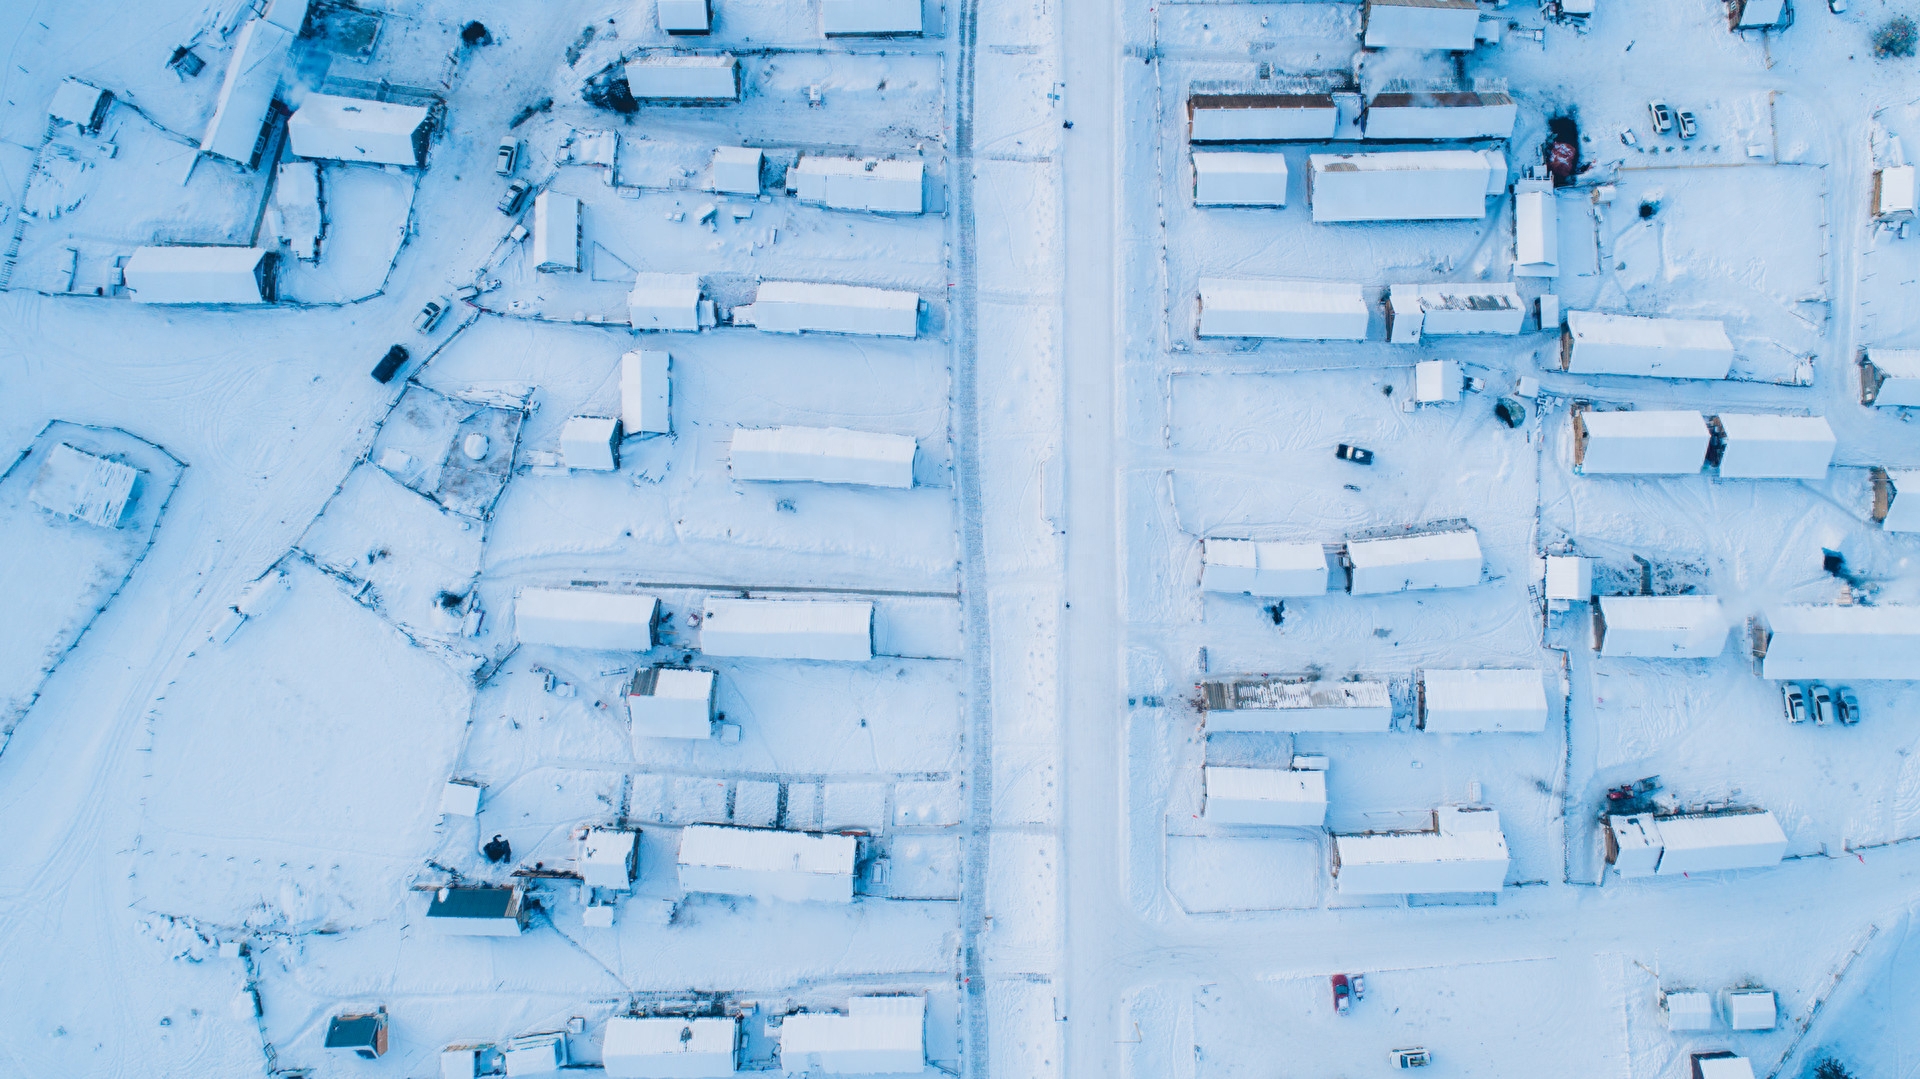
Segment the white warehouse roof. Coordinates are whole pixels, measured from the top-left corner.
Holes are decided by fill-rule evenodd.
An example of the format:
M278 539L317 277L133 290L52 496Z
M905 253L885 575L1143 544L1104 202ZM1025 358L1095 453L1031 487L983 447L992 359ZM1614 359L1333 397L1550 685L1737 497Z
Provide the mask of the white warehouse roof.
M1487 670L1423 670L1420 697L1422 728L1431 733L1514 732L1538 732L1544 729L1548 714L1548 703L1541 670L1531 668Z
M1509 95L1499 92L1396 92L1377 94L1367 105L1364 115L1364 134L1366 139L1459 140L1483 138L1511 138L1517 115L1517 107Z
M1916 209L1916 168L1910 165L1884 167L1875 171L1873 183L1874 213L1879 216L1905 212L1910 213Z
M324 94L309 94L287 122L292 152L301 157L415 167L423 165L427 143L429 108Z
M124 282L136 302L164 304L260 304L270 302L270 292L266 285L268 249L219 245L169 245L137 248L124 267Z
M851 997L845 1014L803 1013L784 1017L780 1030L780 1066L787 1074L920 1074L925 1068L925 998L918 996Z
M851 836L710 825L692 825L682 831L678 859L681 887L686 891L749 896L790 901L852 902L857 840Z
M1193 151L1194 203L1201 206L1256 206L1285 207L1289 172L1283 154L1240 151Z
M709 102L736 101L739 96L738 63L731 54L709 55L673 55L655 54L629 60L624 67L630 93L634 99L676 102Z
M1307 193L1314 222L1353 222L1484 218L1492 181L1505 188L1505 158L1493 151L1434 150L1346 154L1310 154Z
M743 599L709 596L704 603L701 625L700 650L709 655L724 656L864 662L872 658L872 602L864 601Z
M1516 276L1557 277L1557 243L1558 237L1557 202L1549 181L1522 181L1515 187L1515 264L1513 272Z
M1768 635L1761 673L1767 679L1869 679L1920 680L1920 606L1888 606L1880 607L1798 605L1779 607L1767 612L1764 620Z
M1672 378L1723 379L1728 375L1734 356L1733 346L1721 321L1643 317L1570 310L1567 314L1561 366L1564 371L1580 374L1614 374Z
M1614 657L1675 658L1708 658L1720 655L1726 647L1730 625L1717 596L1681 595L1677 596L1606 596L1598 600L1598 615L1603 627L1600 655Z
M1422 335L1518 334L1522 330L1525 316L1525 304L1512 282L1395 284L1388 287L1389 338L1396 343L1417 343Z
M1204 278L1199 281L1198 334L1203 337L1262 337L1299 340L1365 340L1369 314L1359 284L1301 281L1263 280L1237 280Z
M664 351L639 349L626 352L622 355L620 379L622 428L625 433L667 433L671 432L670 411L670 354Z
M760 176L764 152L757 148L722 146L714 149L710 165L708 189L716 192L757 196L761 193ZM706 0L699 0L703 8Z
M1494 810L1447 807L1435 812L1436 829L1417 833L1335 836L1334 870L1338 892L1351 895L1498 892L1503 885L1509 862L1508 848Z
M1764 1031L1776 1029L1778 1021L1777 997L1771 990L1750 989L1727 992L1726 1005L1730 1029L1738 1031Z
M754 303L734 309L734 321L772 332L826 332L905 337L917 336L919 296L916 292L836 284L788 281L767 281L759 285Z
M1398 47L1468 51L1476 47L1480 13L1472 0L1366 0L1364 45L1369 48Z
M736 428L731 439L730 464L733 478L744 481L796 481L901 488L912 487L916 442L913 436L832 428L787 426L763 429Z
M514 605L515 639L521 643L592 649L644 652L654 647L653 629L658 617L658 600L655 596L587 590L528 587L519 592Z
M1202 768L1205 791L1204 819L1215 824L1319 827L1324 824L1327 802L1324 771L1299 771L1278 769L1207 766Z
M1820 479L1826 476L1837 440L1825 417L1722 413L1715 417L1726 439L1718 474L1723 478L1772 479Z
M608 1019L603 1048L603 1066L609 1079L721 1079L735 1074L738 1019L714 1017L696 1018L618 1016Z
M1878 407L1905 407L1920 406L1920 349L1898 349L1874 348L1866 351L1865 359L1868 370L1864 372L1870 379L1869 392L1863 394L1863 401Z
M541 272L578 271L580 266L581 203L578 197L544 190L536 198L534 204L531 255L535 270Z
M1729 1054L1722 1056L1702 1056L1694 1062L1700 1079L1755 1079L1750 1060L1745 1057Z
M618 467L618 446L622 436L620 419L611 417L575 416L568 419L563 426L560 437L561 454L565 468L578 470L615 471Z
M201 150L250 167L256 163L270 109L284 70L293 34L263 19L253 19L243 25L235 37L232 56L216 101L216 110L201 142Z
M1269 679L1204 683L1202 688L1207 709L1206 727L1210 731L1376 733L1390 730L1393 712L1389 685L1381 681L1288 681Z
M1275 542L1209 538L1203 542L1203 568L1201 586L1206 591L1249 594L1264 597L1287 597L1325 594L1329 590L1330 566L1323 545L1313 542Z
M639 272L628 298L629 322L634 330L658 330L695 331L700 328L700 279L698 275L649 272Z
M1355 595L1381 594L1412 590L1468 587L1479 584L1484 563L1476 532L1469 528L1450 531L1350 541L1347 546L1347 559L1351 569L1348 591Z
M1333 96L1325 94L1252 94L1210 95L1200 94L1188 98L1189 140L1193 143L1222 142L1256 142L1302 140L1324 141L1335 137L1339 121L1339 111Z
M925 164L921 159L886 160L873 158L831 157L807 154L787 171L786 185L800 201L837 209L902 214L922 214Z
M1662 851L1656 875L1665 876L1775 866L1782 860L1788 840L1771 811L1755 812L1719 813L1655 818Z
M1665 994L1668 1019L1668 1029L1673 1032L1701 1032L1713 1030L1714 1010L1711 996L1707 993L1698 991L1678 991Z
M1600 412L1585 410L1575 413L1573 471L1585 475L1689 475L1699 473L1704 466L1711 435L1705 416L1695 411L1626 411Z
M821 0L822 34L828 36L906 34L918 34L923 31L921 0Z
M626 698L634 738L653 737L704 739L710 737L716 676L714 671L674 668L640 668L629 682Z

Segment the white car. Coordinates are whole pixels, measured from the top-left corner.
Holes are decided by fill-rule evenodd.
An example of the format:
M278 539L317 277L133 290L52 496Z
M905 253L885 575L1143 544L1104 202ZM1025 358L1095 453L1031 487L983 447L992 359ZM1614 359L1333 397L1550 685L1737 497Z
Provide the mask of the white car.
M430 333L444 316L451 303L444 296L427 302L416 317L415 324L416 331L424 335Z

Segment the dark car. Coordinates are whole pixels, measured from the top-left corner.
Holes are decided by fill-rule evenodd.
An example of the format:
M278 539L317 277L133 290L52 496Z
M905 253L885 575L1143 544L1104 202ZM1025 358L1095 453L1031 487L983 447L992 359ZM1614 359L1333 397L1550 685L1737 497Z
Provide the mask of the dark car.
M1344 444L1338 444L1335 455L1340 459L1363 465L1369 465L1373 462L1374 452L1354 445Z
M409 352L403 346L395 344L387 352L371 372L373 379L382 384L389 383L409 359Z
M1691 111L1681 111L1678 115L1678 133L1680 138L1684 140L1690 140L1696 137L1698 133L1697 119Z
M498 211L509 216L517 214L526 196L531 188L530 183L523 179L516 179L511 183L497 204Z

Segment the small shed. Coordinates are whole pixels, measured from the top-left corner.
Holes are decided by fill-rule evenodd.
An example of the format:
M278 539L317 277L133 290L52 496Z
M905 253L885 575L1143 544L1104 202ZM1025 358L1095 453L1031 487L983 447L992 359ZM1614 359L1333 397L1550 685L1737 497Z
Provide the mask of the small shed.
M1729 1027L1735 1031L1771 1031L1778 1025L1777 997L1773 991L1761 989L1727 990L1723 996Z
M1735 353L1723 323L1717 320L1654 318L1569 310L1562 344L1561 369L1575 374L1613 374L1671 378L1722 379L1728 376Z
M1445 807L1435 810L1433 828L1419 832L1335 836L1332 870L1338 892L1344 895L1441 894L1498 892L1503 886L1510 858L1496 810L1479 807Z
M924 209L925 160L840 157L807 154L786 171L785 186L799 201L833 209L894 214L921 214Z
M56 443L50 449L29 490L29 500L50 512L101 528L118 529L135 503L135 492L142 472L132 466L78 449L66 443Z
M1874 348L1866 350L1861 361L1862 377L1862 403L1879 407L1920 407L1920 349L1898 349Z
M873 604L869 601L748 599L708 596L702 612L700 648L707 655L783 659L864 662L872 658Z
M112 94L75 78L67 78L60 83L50 103L49 114L51 120L71 124L80 131L93 132L98 130L112 101Z
M1656 817L1662 849L1656 876L1668 876L1775 866L1783 859L1788 840L1772 813L1761 809Z
M730 103L740 98L739 64L732 54L704 55L673 55L655 53L628 60L624 69L631 95L636 101L692 105Z
M903 489L913 487L913 466L917 445L913 436L832 428L785 426L765 429L741 428L734 431L730 446L730 467L734 479L744 481L809 482L871 486Z
M1787 0L1734 0L1734 11L1731 17L1733 28L1737 30L1783 28L1790 23L1791 16Z
M1872 516L1887 532L1920 532L1920 470L1885 469L1875 468L1872 472L1873 494ZM1898 489L1906 486L1909 496L1899 496Z
M1910 164L1876 169L1874 173L1872 197L1875 216L1884 218L1901 215L1912 215L1916 208L1916 168Z
M661 30L672 36L695 36L709 34L711 25L711 0L656 0L656 17Z
M1729 1051L1723 1050L1709 1053L1696 1053L1691 1055L1692 1079L1755 1079L1749 1059Z
M1730 625L1717 597L1706 595L1680 595L1672 596L1602 596L1595 607L1597 651L1603 656L1676 659L1717 657L1725 650Z
M441 812L446 815L476 818L483 789L480 784L471 781L451 780L443 788L441 803Z
M1397 92L1376 94L1363 112L1364 138L1371 140L1408 140L1439 141L1511 138L1518 110L1508 93L1453 91L1449 92Z
M852 835L822 834L716 825L693 825L683 829L678 856L680 883L684 891L737 895L788 901L852 903L857 840Z
M1477 45L1480 13L1473 0L1365 0L1363 44L1369 48L1402 47L1470 52Z
M509 886L474 886L442 887L433 893L426 916L429 927L450 935L507 937L520 935L528 918L522 886L517 883Z
M1292 733L1379 733L1391 729L1393 712L1390 688L1385 681L1329 681L1273 677L1207 682L1201 685L1208 732L1233 731Z
M1664 1001L1669 1031L1679 1033L1703 1032L1712 1030L1714 1025L1714 1010L1711 996L1705 992L1688 990L1665 993Z
M621 427L623 435L643 433L665 434L671 432L670 395L670 355L667 351L640 349L626 352L621 359L620 389L621 393Z
M1386 312L1389 341L1400 344L1417 344L1423 335L1520 334L1527 307L1512 282L1468 283L1397 284L1389 286Z
M716 674L710 670L661 667L636 669L625 694L634 737L701 739L711 738Z
M514 601L514 635L518 643L601 650L643 652L654 647L654 628L658 622L659 600L651 595L597 591L589 589L528 587L521 590Z
M1262 280L1237 280L1204 278L1199 281L1197 334L1202 337L1257 337L1298 340L1366 340L1369 315L1360 284L1311 281Z
M517 1079L557 1075L569 1064L566 1034L559 1032L547 1032L513 1037L507 1043L502 1054L505 1073L511 1079Z
M580 270L581 202L577 197L544 190L535 198L531 244L532 261L537 272L576 272Z
M821 21L823 35L827 37L869 35L917 35L923 32L922 0L821 0Z
M1573 472L1583 475L1690 475L1700 473L1706 461L1712 435L1705 416L1696 411L1668 410L1598 412L1582 409L1573 413Z
M631 889L639 874L639 831L635 829L605 828L589 828L581 840L576 862L582 881L587 887L623 891Z
M1480 583L1484 560L1476 533L1471 527L1436 532L1350 541L1347 546L1348 592L1354 595L1373 595L1415 590L1470 587Z
M821 332L906 337L917 337L919 296L917 292L814 282L770 281L760 284L753 304L734 309L734 323L754 326L769 332Z
M723 146L715 149L710 162L708 189L718 193L758 196L761 192L760 174L765 153L759 148Z
M1209 766L1202 767L1205 792L1204 819L1214 824L1319 827L1324 825L1327 801L1324 771Z
M1719 454L1718 473L1722 479L1823 479L1827 473L1837 440L1825 417L1723 413L1710 420Z
M1549 555L1545 561L1545 592L1549 603L1560 605L1554 609L1565 609L1566 604L1589 601L1593 594L1591 559L1569 555Z
M722 1079L736 1075L739 1019L730 1017L703 1017L699 1018L618 1016L608 1019L603 1046L603 1067L609 1079Z
M323 1045L323 1049L350 1053L362 1059L379 1059L388 1049L388 1015L383 1007L372 1012L338 1015L330 1019Z
M1652 813L1627 815L1617 814L1604 817L1604 837L1606 844L1606 860L1620 876L1629 878L1650 876L1656 874L1663 849L1659 829Z
M1773 608L1755 623L1754 648L1762 660L1762 677L1769 679L1853 679L1920 680L1920 606L1796 605Z
M1513 272L1516 277L1556 277L1558 228L1556 198L1549 180L1519 180L1515 186L1515 263Z
M635 331L650 330L697 331L700 327L700 275L646 272L639 272L628 298L629 321Z
M276 293L274 277L275 253L263 248L222 245L169 245L138 247L123 267L125 284L135 302L154 304L264 304L274 302Z
M413 167L424 166L430 133L430 111L427 107L323 94L308 94L288 121L288 134L293 154L306 158Z
M1477 220L1485 217L1488 195L1505 189L1505 157L1493 151L1457 150L1429 150L1310 155L1306 190L1315 223L1419 220Z
M493 1053L493 1046L481 1044L448 1045L438 1053L439 1079L476 1079L491 1072L483 1070L483 1062Z
M925 998L920 996L868 996L850 998L845 1014L803 1013L786 1016L780 1026L780 1066L788 1075L891 1075L922 1074L925 1070Z
M1247 594L1262 597L1285 597L1323 595L1329 590L1332 567L1323 545L1315 542L1278 542L1210 538L1203 541L1202 589L1211 592Z
M566 468L576 470L601 471L614 471L618 469L619 445L622 437L621 422L618 418L606 417L577 416L569 418L562 428L560 439L561 455Z
M1463 378L1459 364L1451 360L1429 360L1415 363L1414 400L1417 404L1444 404L1458 401L1463 388Z
M259 161L267 140L275 96L288 66L288 52L295 35L269 21L256 18L243 23L233 40L233 51L215 104L215 111L201 140L200 151L229 160L251 170Z
M1203 206L1283 207L1286 203L1288 173L1284 154L1238 151L1193 151L1192 156L1195 205Z
M1536 732L1544 730L1548 714L1548 702L1541 670L1531 668L1483 670L1426 670L1421 673L1418 690L1419 726L1430 733L1467 733Z
M1188 98L1189 137L1190 143L1263 142L1303 140L1322 141L1333 139L1339 126L1339 108L1330 94L1194 94Z

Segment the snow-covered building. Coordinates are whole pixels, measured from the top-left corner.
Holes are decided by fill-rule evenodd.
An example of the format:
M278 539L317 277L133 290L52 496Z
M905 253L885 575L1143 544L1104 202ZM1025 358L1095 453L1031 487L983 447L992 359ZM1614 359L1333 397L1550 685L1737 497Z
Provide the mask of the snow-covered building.
M1711 995L1700 991L1676 991L1664 994L1664 1001L1669 1031L1677 1033L1702 1032L1713 1030L1714 1025L1714 1010Z
M1669 658L1712 658L1724 652L1731 626L1717 596L1704 595L1679 595L1671 596L1605 596L1595 606L1596 638L1600 655L1614 657Z
M467 936L519 936L530 916L524 902L524 891L518 883L508 886L455 886L443 887L434 892L426 914L428 926L442 933Z
M1723 478L1758 479L1820 479L1826 476L1836 445L1836 438L1825 417L1758 414L1720 414L1710 420L1718 453L1718 474Z
M1480 12L1472 0L1366 0L1364 14L1364 45L1369 48L1402 47L1470 52L1478 42Z
M1691 1054L1691 1079L1755 1079L1750 1060L1727 1050Z
M1778 1005L1774 991L1759 989L1727 990L1724 999L1729 1028L1736 1031L1771 1031L1778 1025Z
M1484 563L1476 532L1471 527L1444 531L1351 541L1347 544L1348 592L1354 595L1372 595L1414 590L1469 587L1479 584Z
M677 104L710 104L738 101L740 94L739 64L733 55L683 55L651 54L629 60L624 68L631 96L637 101Z
M1285 207L1289 172L1283 154L1242 151L1193 151L1194 203L1199 206L1244 206Z
M799 201L834 209L895 214L921 214L924 209L925 160L840 157L806 154L787 170L785 186Z
M477 816L483 787L476 782L465 780L450 780L443 786L440 811L444 814L471 818Z
M658 599L652 595L595 591L590 589L527 587L518 592L514 606L515 640L521 643L587 649L644 652L653 648L659 609Z
M720 656L862 662L872 659L873 604L869 601L808 600L769 600L708 596L702 612L700 650L708 655Z
M853 836L712 825L694 825L683 829L678 856L679 877L683 891L748 896L789 901L852 902L857 840Z
M51 447L29 491L30 500L44 509L98 527L112 529L119 527L134 504L136 489L141 472L132 466L83 451L65 443L56 443Z
M1604 831L1608 863L1623 877L1668 876L1775 866L1783 859L1788 840L1771 811L1743 809L1716 812L1659 816L1652 813L1607 816Z
M711 738L716 675L712 670L660 667L636 669L626 692L627 706L634 737L701 739Z
M1736 30L1781 28L1788 24L1790 16L1787 0L1734 0L1734 11L1732 15L1732 25Z
M1875 169L1872 196L1875 217L1885 217L1914 214L1916 207L1916 167L1911 165L1901 165Z
M760 284L753 304L734 308L733 319L736 324L753 326L769 332L821 332L906 337L917 337L919 298L917 292L825 283L769 280Z
M311 0L268 0L262 17L268 22L283 29L297 37L304 30Z
M295 257L305 261L317 261L324 225L320 201L320 176L318 163L310 161L288 161L278 165L273 190L273 203L279 219L279 235L290 247Z
M1879 407L1920 407L1920 349L1897 349L1876 348L1866 350L1861 361L1862 379L1862 403Z
M1489 195L1504 191L1506 168L1504 156L1494 151L1458 150L1433 150L1309 155L1307 193L1314 222L1361 222L1484 218Z
M566 468L575 470L614 471L618 470L618 454L622 433L619 419L610 417L573 416L564 423L560 437L561 456Z
M1203 337L1259 337L1298 340L1365 340L1369 315L1360 284L1310 281L1203 279L1199 281L1197 334Z
M1327 801L1324 771L1210 766L1203 766L1205 797L1204 818L1214 824L1320 827L1324 825Z
M323 94L309 94L288 120L287 127L292 153L305 158L414 167L424 166L430 131L430 110L426 107Z
M821 0L821 22L823 36L892 35L915 35L923 32L922 0Z
M1920 680L1920 606L1794 605L1770 609L1754 626L1754 652L1762 661L1762 677L1769 679L1865 679Z
M1287 597L1325 594L1329 589L1332 567L1322 544L1314 542L1277 542L1210 538L1203 541L1202 589L1211 592L1247 594L1262 597Z
M1670 378L1723 379L1728 376L1735 353L1723 323L1717 320L1654 318L1569 310L1562 344L1561 369L1574 374L1615 374Z
M1391 728L1393 714L1390 687L1384 681L1333 681L1263 678L1204 682L1201 687L1208 731L1367 733L1385 732Z
M1550 555L1545 560L1545 593L1550 605L1558 604L1553 609L1564 610L1569 603L1589 601L1593 595L1591 559L1570 555Z
M670 393L670 353L659 350L638 349L626 352L621 359L620 389L621 395L621 427L624 435L643 433L665 434L671 432Z
M586 887L623 891L631 889L639 874L639 831L635 829L606 828L597 827L588 829L581 839L576 859L577 870Z
M1699 473L1705 464L1712 435L1705 416L1696 411L1666 410L1598 412L1582 408L1573 414L1573 472L1584 475L1690 475Z
M262 304L275 302L276 292L274 251L238 245L180 245L138 247L123 267L125 285L135 302L158 304Z
M59 84L49 106L50 120L71 124L80 131L93 132L98 130L112 101L112 96L109 92L75 78L66 78Z
M1332 868L1337 890L1344 895L1494 893L1502 889L1510 858L1497 812L1487 807L1443 807L1434 811L1433 828L1423 832L1335 836Z
M1417 344L1423 335L1519 334L1523 326L1526 307L1513 282L1398 284L1389 286L1386 313L1389 341L1401 344Z
M730 442L730 468L734 479L743 481L808 482L901 488L913 487L913 466L917 445L913 436L832 428L785 426L765 429L736 428Z
M1333 139L1339 126L1339 111L1335 99L1329 94L1195 94L1188 98L1189 136L1190 143L1257 142L1304 140L1321 141Z
M849 998L846 1014L804 1013L785 1016L780 1025L780 1067L788 1075L920 1075L925 1069L925 997L915 996L869 996Z
M580 268L581 202L577 197L544 190L535 198L531 244L531 258L537 272L577 272Z
M711 26L711 0L656 0L656 16L660 29L671 36L695 36L709 34Z
M1551 181L1524 179L1515 184L1515 261L1513 272L1518 277L1557 277L1557 243L1558 237L1557 204Z
M1542 674L1537 668L1478 670L1424 670L1419 678L1418 705L1420 728L1432 733L1538 732L1544 730L1548 714L1548 704Z
M537 1077L558 1076L569 1063L567 1036L561 1032L545 1032L510 1038L501 1049L501 1061L508 1079L533 1079Z
M1415 363L1414 400L1416 404L1444 404L1458 401L1463 388L1463 377L1460 366L1455 360L1428 360Z
M739 1020L731 1017L703 1017L699 1018L614 1016L608 1020L602 1048L602 1066L609 1079L725 1079L736 1074Z
M1499 92L1452 91L1448 92L1400 92L1376 94L1366 106L1362 118L1364 137L1370 140L1466 140L1483 138L1510 139L1517 116L1517 107L1509 95Z
M698 331L701 325L700 277L696 274L639 272L628 298L629 322L634 330Z
M267 141L275 97L287 65L289 48L295 35L264 19L251 19L235 35L232 56L216 101L216 109L201 142L201 151L253 168L258 162Z
M1920 470L1881 469L1876 467L1872 472L1873 494L1872 516L1886 532L1920 532ZM1907 496L1899 496L1899 490L1903 486L1909 491Z
M758 148L723 146L715 149L710 162L708 189L718 193L758 196L761 191L760 176L765 152Z

